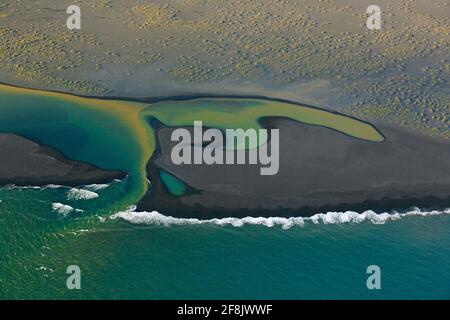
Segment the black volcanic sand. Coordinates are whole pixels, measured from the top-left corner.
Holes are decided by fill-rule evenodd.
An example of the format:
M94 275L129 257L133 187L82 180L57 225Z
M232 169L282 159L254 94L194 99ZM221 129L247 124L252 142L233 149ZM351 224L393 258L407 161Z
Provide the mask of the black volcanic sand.
M265 128L280 128L280 168L278 174L273 176L260 176L259 171L260 165L174 165L169 156L175 143L169 142L173 128L157 126L158 149L147 166L152 188L139 204L138 209L144 211L156 210L166 215L181 217L209 218L255 216L309 216L319 212L352 210L359 211L371 209L377 211L404 209L414 206L427 207L450 207L450 141L429 137L384 125L377 127L387 139L383 142L375 143L353 138L326 128L307 125L282 118L266 118L261 121ZM186 195L178 197L169 195L158 176L157 167L162 168L185 182L191 189Z
M116 179L121 179L125 177L125 173L117 171L106 171L85 163L72 161L67 159L61 154L55 150L45 146L41 146L34 142L14 134L0 134L0 186L10 184L21 186L41 186L51 184L56 184L68 186L74 186L97 183L106 183Z

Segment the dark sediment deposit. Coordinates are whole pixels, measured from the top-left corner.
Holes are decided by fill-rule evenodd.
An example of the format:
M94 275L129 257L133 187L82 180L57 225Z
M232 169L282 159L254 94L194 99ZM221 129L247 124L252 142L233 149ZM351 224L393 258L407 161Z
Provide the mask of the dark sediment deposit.
M170 155L172 148L176 143L170 141L171 133L174 128L160 127L157 132L158 148L148 165L148 174L152 183L152 189L139 204L138 209L144 211L156 210L164 214L179 217L209 218L255 216L309 216L319 212L353 210L358 211L371 209L377 211L408 208L412 206L435 207L450 207L450 141L421 135L386 125L377 127L387 139L383 142L375 143L353 138L327 128L307 125L283 118L268 118L261 120L264 128L280 128L280 165L278 175L260 176L260 165L173 165ZM189 185L189 191L183 196L171 196L157 176L157 168L163 169Z
M48 147L40 145L34 142L14 134L0 134L0 185L4 185L13 184L19 186L41 186L49 184L56 184L68 186L76 186L85 184L102 183L106 183L116 179L120 179L124 178L126 174L124 172L103 170L92 165L80 162L72 161L68 160L60 153Z

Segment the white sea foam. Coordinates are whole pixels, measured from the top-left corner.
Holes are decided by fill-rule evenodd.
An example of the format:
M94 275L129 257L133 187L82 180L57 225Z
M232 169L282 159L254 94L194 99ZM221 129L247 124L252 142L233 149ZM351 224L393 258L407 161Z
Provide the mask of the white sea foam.
M10 189L41 189L41 187L39 186L30 186L32 185L26 186L18 186L14 184L9 184L5 186L0 187L3 189L9 190Z
M53 203L52 206L53 211L54 211L65 216L71 213L74 209L74 208L68 205L65 205L61 203Z
M72 188L68 191L67 195L67 199L72 201L75 200L87 200L97 198L100 196L98 194L92 191L83 189L76 188Z
M53 211L58 213L64 216L66 216L73 212L78 213L83 213L84 211L85 210L73 208L72 206L61 204L63 203L52 203L52 207Z
M98 191L103 190L109 187L109 185L107 184L89 184L91 185L86 185L81 188L86 189L92 191Z
M25 186L18 186L14 184L10 184L10 185L0 187L3 189L33 189L40 190L51 189L68 188L65 186L53 184L50 184L42 186L35 186L31 185Z
M53 189L66 188L65 186L53 184L49 184L44 186L43 185L42 189Z
M246 225L260 225L268 227L280 226L284 229L288 229L294 226L303 226L309 222L315 224L321 223L326 224L360 223L366 221L376 224L383 224L390 220L397 220L407 216L429 216L445 214L450 214L450 208L440 211L435 210L431 211L422 211L418 208L414 208L409 211L402 213L395 212L391 213L377 213L370 210L360 213L351 211L341 212L329 212L316 214L310 217L292 217L288 218L278 217L254 217L234 218L232 217L203 220L194 218L177 218L170 216L166 216L156 211L148 212L135 212L136 207L132 207L125 211L114 214L109 218L113 219L120 218L131 223L136 224L162 225L166 226L173 225L184 225L213 224L222 226L231 225L229 226L240 227Z

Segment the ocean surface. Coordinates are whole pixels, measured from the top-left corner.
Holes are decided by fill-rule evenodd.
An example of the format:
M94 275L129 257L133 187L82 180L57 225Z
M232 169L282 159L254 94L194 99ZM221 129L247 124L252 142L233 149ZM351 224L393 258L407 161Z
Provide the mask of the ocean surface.
M126 179L102 185L90 185L74 188L52 185L41 187L5 187L0 190L0 299L7 299L330 299L450 299L450 209L407 208L400 212L375 213L371 211L317 214L310 218L260 218L196 220L171 218L157 212L135 212L133 206L146 191L148 182L142 176L149 150L143 141L148 132L129 129L141 123L130 105L105 108L102 102L27 92L0 90L0 132L13 132L58 149L71 159L89 162L108 169L125 169L129 174ZM381 290L369 290L366 285L367 269L371 264L381 267ZM75 264L81 268L81 290L68 290L66 268Z

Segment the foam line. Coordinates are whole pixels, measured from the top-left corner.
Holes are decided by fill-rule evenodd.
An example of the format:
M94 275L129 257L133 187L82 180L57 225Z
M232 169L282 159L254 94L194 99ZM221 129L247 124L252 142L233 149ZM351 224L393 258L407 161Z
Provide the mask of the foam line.
M303 226L309 222L315 224L329 224L360 223L366 221L376 224L383 224L390 220L397 220L409 216L431 216L445 214L450 214L450 208L440 211L436 210L428 211L422 211L418 208L414 208L409 211L402 213L395 212L391 213L377 213L371 210L359 213L353 211L320 213L309 217L292 217L288 218L280 217L254 217L234 218L232 217L203 220L194 218L177 218L170 216L166 216L156 211L148 212L135 212L136 207L134 206L125 211L114 214L109 218L114 219L120 218L128 222L135 224L162 225L166 226L173 225L190 225L213 224L223 226L228 226L241 227L245 225L259 225L267 227L280 226L284 229L288 229L294 226Z

